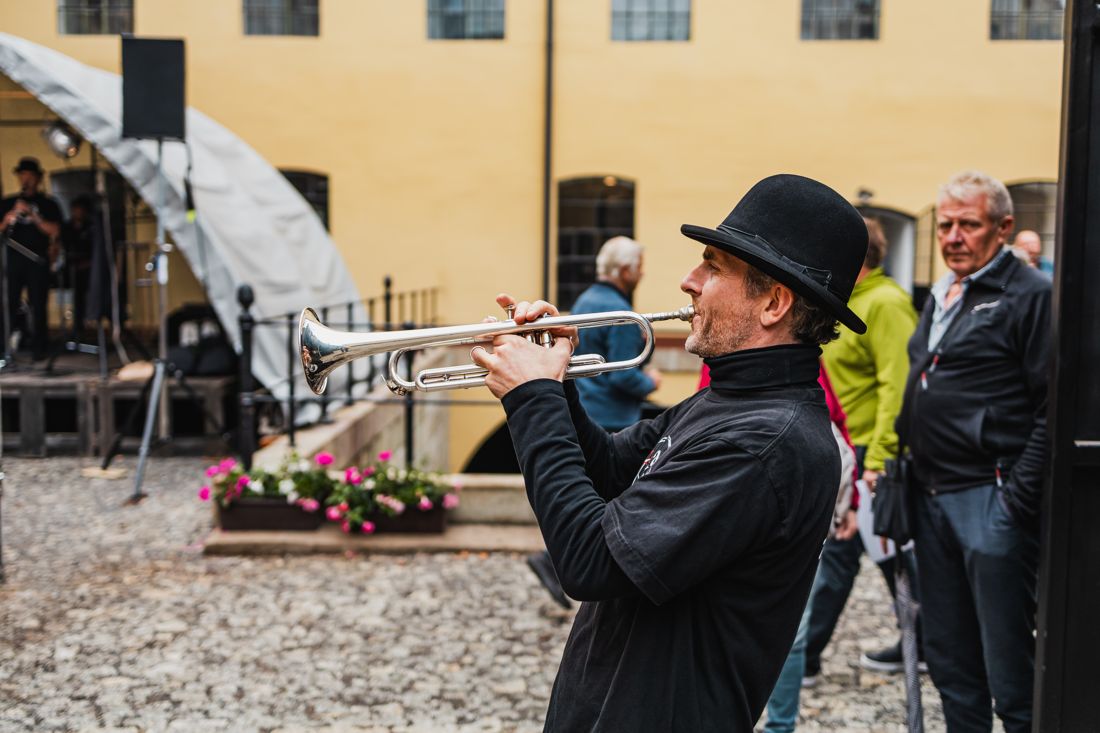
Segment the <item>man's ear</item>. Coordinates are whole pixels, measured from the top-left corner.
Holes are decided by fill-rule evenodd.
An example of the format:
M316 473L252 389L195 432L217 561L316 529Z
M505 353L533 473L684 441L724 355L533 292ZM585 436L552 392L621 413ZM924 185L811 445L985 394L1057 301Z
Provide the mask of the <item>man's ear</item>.
M999 238L1001 245L1006 244L1015 224L1014 218L1011 214L1002 219L998 226L998 232Z
M776 282L763 297L763 308L760 312L760 322L765 329L772 328L782 321L793 306L795 294L786 286Z

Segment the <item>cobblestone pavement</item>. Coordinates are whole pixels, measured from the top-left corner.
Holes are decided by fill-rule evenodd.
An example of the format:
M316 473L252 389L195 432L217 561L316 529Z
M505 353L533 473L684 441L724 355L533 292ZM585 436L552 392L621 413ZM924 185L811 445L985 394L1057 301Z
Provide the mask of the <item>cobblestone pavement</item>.
M120 730L135 731L538 731L571 617L551 603L519 556L448 555L263 558L203 557L199 543L212 527L211 508L194 497L203 462L197 459L154 459L145 480L149 498L136 507L123 507L133 478L116 481L81 478L79 458L52 458L47 460L9 459L2 509L6 586L0 586L0 731ZM900 680L861 673L854 664L860 650L876 648L895 639L882 581L868 568L861 576L834 643L826 653L823 683L804 696L802 731L902 731L904 697ZM927 730L943 730L935 692L925 683Z

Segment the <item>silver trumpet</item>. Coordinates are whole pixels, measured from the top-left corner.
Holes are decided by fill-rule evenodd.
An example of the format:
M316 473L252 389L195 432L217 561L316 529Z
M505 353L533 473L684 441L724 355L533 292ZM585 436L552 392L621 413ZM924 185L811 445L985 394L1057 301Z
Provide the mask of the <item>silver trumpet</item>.
M414 390L433 391L484 386L487 370L473 363L456 366L420 370L412 381L402 378L398 371L399 360L407 351L440 346L489 343L499 335L518 334L545 346L552 346L553 340L550 330L564 327L585 328L634 324L646 334L645 345L633 359L611 362L596 354L572 356L565 376L570 379L641 366L649 356L654 346L653 322L667 320L690 321L694 314L692 305L675 311L645 314L623 311L576 315L543 317L536 322L517 324L514 320L398 331L359 333L335 330L322 324L313 308L305 308L300 316L299 331L300 352L307 383L316 395L324 392L329 374L337 368L355 359L390 353L386 382L391 391L402 396Z

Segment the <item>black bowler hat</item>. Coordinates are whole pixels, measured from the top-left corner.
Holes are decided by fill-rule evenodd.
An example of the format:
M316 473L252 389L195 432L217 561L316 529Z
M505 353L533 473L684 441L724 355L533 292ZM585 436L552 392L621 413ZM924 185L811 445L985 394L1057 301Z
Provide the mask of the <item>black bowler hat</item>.
M868 232L862 216L839 194L824 184L802 176L783 174L765 178L750 189L716 230L685 223L680 229L685 236L721 249L755 267L823 308L856 333L866 333L866 325L846 305L865 257L868 245Z
M27 156L22 158L13 170L13 172L17 173L25 171L29 171L34 173L41 177L44 173L37 158Z

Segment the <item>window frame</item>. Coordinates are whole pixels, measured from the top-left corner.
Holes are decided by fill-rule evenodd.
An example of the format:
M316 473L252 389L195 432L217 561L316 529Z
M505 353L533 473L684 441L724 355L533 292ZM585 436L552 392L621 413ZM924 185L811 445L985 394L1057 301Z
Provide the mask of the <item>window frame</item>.
M614 42L690 42L692 36L691 29L693 8L692 0L611 0L611 30L610 39ZM645 28L640 33L639 28Z
M57 30L59 35L111 35L132 34L134 27L134 0L94 0L94 8L91 0L57 0ZM91 30L93 18L97 27ZM70 25L74 20L77 27Z
M242 31L244 36L305 37L320 37L320 0L242 0Z
M800 39L804 41L876 41L880 39L881 25L881 0L801 0ZM870 35L860 35L859 31L868 20L870 24ZM859 8L863 5L872 5L870 19ZM837 6L847 4L851 6L849 11ZM841 34L841 28L846 28L850 34ZM828 26L829 32L822 33L822 28Z
M506 0L426 0L427 37L428 41L485 41L504 40L506 36Z
M993 41L1063 41L1065 0L1051 0L1054 5L1060 4L1060 9L1041 9L1029 6L1040 4L1044 0L990 0L989 40ZM1015 4L1025 6L1018 9L1012 9L1007 6Z
M296 168L279 168L279 172L317 214L327 232L331 230L331 220L330 175L313 170ZM323 192L321 192L319 184L323 184Z

